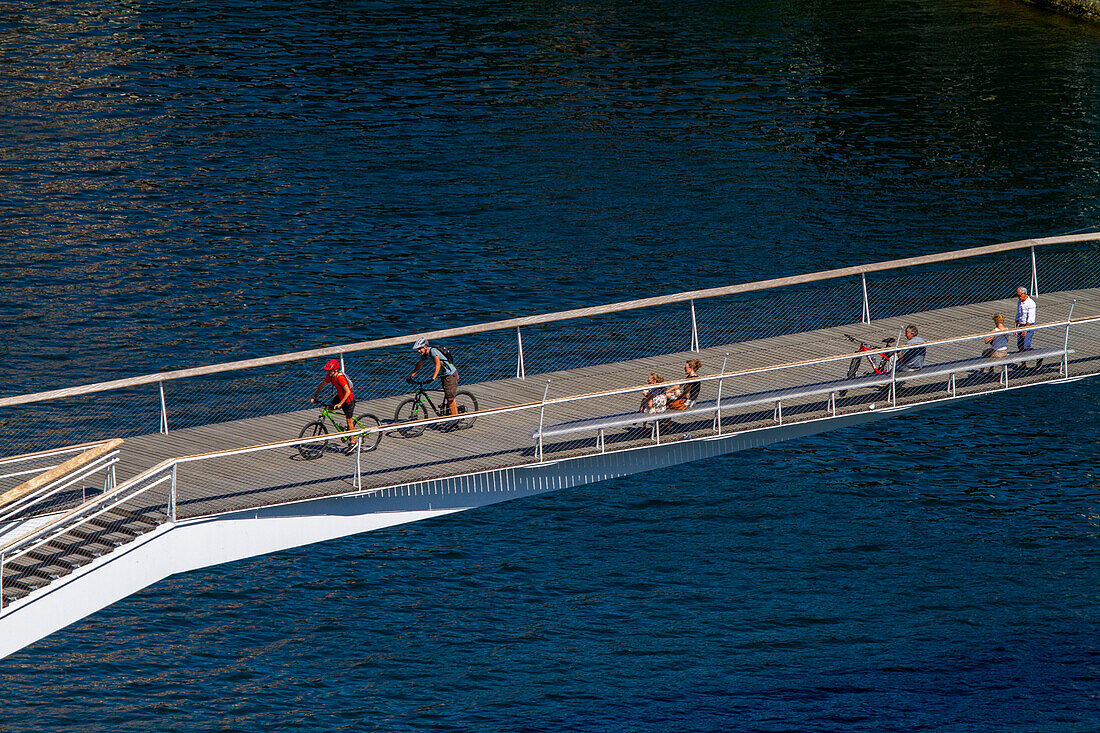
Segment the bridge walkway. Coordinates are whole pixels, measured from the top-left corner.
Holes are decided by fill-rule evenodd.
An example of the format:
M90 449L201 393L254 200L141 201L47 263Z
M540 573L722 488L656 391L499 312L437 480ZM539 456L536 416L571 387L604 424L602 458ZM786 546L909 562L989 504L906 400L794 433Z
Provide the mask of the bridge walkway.
M651 370L661 373L667 383L675 383L686 359L697 358L703 362L702 375L718 373L727 354L726 372L735 372L853 352L845 333L876 343L912 322L920 325L922 336L931 341L983 332L988 329L992 312L1003 312L1011 319L1016 300L1006 299L847 325L620 362L606 363L539 375L460 386L476 394L481 410L541 402L548 378L550 398L642 385ZM538 426L538 409L477 420L471 429L447 432L430 428L417 438L403 438L395 431L386 432L377 450L362 455L363 488L390 486L525 464L537 460L530 432ZM186 467L189 490L180 507L180 516L199 516L354 490L353 460L335 453L316 461L303 461L294 447L279 451L275 462L268 453L252 453ZM318 411L309 409L131 438L124 444L118 467L120 482L167 459L293 439ZM1075 298L1074 319L1100 316L1100 288L1071 292L1043 293L1040 299L1042 323L1065 319ZM608 413L637 409L637 393L606 398L596 405L592 401L556 406L545 415L546 424L593 416L593 408ZM726 380L726 394L747 393L796 384L776 382L775 372ZM1073 335L1071 367L1100 357L1100 342L1083 333ZM396 406L407 394L361 402L356 411L374 413L385 423L391 420ZM595 436L545 447L547 459L591 451ZM729 416L741 431L772 424L771 409L758 409L741 416ZM958 385L959 394L997 389L995 377ZM855 409L875 400L874 392L849 395L838 409ZM1012 377L1014 385L1047 380L1057 365L1047 365L1043 372ZM807 400L799 420L825 414L822 400ZM614 444L616 448L647 444L649 436L620 436ZM843 376L848 362L829 364L828 379ZM917 388L899 394L900 403L925 399ZM960 344L952 358L975 356L973 344ZM783 409L792 417L799 407L792 405ZM790 380L798 375L779 372L780 378ZM715 388L706 384L702 400ZM1042 337L1056 338L1049 330Z

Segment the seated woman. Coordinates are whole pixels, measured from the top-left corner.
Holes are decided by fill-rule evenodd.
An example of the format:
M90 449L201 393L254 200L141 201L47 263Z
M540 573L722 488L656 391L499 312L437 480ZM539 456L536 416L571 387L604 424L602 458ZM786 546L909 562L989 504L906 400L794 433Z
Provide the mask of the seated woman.
M667 403L666 390L662 388L650 387L652 388L642 391L643 397L639 411L649 414L663 412L667 409ZM650 385L657 385L663 381L658 374L654 372L649 375L647 382Z
M692 407L697 401L701 388L701 381L671 386L666 391L668 401L667 408L671 410L682 410ZM690 360L685 363L684 370L687 378L696 378L702 363L698 360Z
M995 334L990 337L985 339L985 343L991 345L981 353L983 357L994 359L1005 357L1008 353L1008 334ZM1006 331L1005 324L1005 316L999 313L992 316L995 326L994 331ZM994 367L990 367L987 371L992 372Z

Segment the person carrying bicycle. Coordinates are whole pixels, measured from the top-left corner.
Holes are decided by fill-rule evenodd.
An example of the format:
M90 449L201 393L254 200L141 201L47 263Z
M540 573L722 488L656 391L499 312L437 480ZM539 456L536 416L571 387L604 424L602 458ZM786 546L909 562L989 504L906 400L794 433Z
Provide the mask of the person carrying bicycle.
M419 338L412 347L419 353L420 358L406 381L413 381L424 362L430 359L434 362L434 370L431 378L425 381L430 382L439 377L444 394L444 403L450 415L457 416L458 412L456 400L456 395L458 383L458 375L456 366L439 348L431 347L426 338Z
M346 417L348 430L354 430L353 415L356 402L352 390L351 382L341 370L339 360L332 359L326 363L324 369L327 374L315 391L310 400L311 404L316 404L318 395L327 384L332 384L336 392L330 407L333 410L341 409ZM354 445L355 439L349 442Z

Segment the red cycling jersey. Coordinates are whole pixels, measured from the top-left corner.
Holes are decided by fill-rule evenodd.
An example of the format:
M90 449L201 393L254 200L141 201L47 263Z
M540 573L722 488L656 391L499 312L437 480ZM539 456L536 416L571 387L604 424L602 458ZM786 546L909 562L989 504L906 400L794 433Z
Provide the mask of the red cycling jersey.
M348 379L342 372L337 372L326 376L323 384L333 384L337 391L337 397L338 401L349 402L354 400L354 396ZM343 399L343 394L346 392L348 396L346 400Z

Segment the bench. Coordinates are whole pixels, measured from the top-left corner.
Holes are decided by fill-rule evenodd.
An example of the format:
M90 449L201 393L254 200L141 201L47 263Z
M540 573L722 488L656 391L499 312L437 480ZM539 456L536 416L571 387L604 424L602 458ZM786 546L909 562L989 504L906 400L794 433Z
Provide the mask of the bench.
M767 404L774 405L773 418L782 425L782 402L791 400L824 395L828 395L828 410L836 415L836 398L838 394L858 389L889 387L891 402L895 401L894 386L916 380L948 376L950 396L955 396L956 377L958 373L990 368L1003 369L1002 379L1008 387L1008 368L1016 363L1058 358L1061 362L1075 351L1061 348L1045 348L1013 353L998 359L978 357L928 365L918 370L866 375L728 397L700 402L685 410L672 410L656 413L631 412L578 420L537 428L531 434L532 439L539 442L552 438L579 433L597 433L597 446L602 453L605 449L605 435L607 431L630 426L649 427L651 436L660 444L660 424L673 418L700 416L712 417L716 423L721 412L747 408Z

